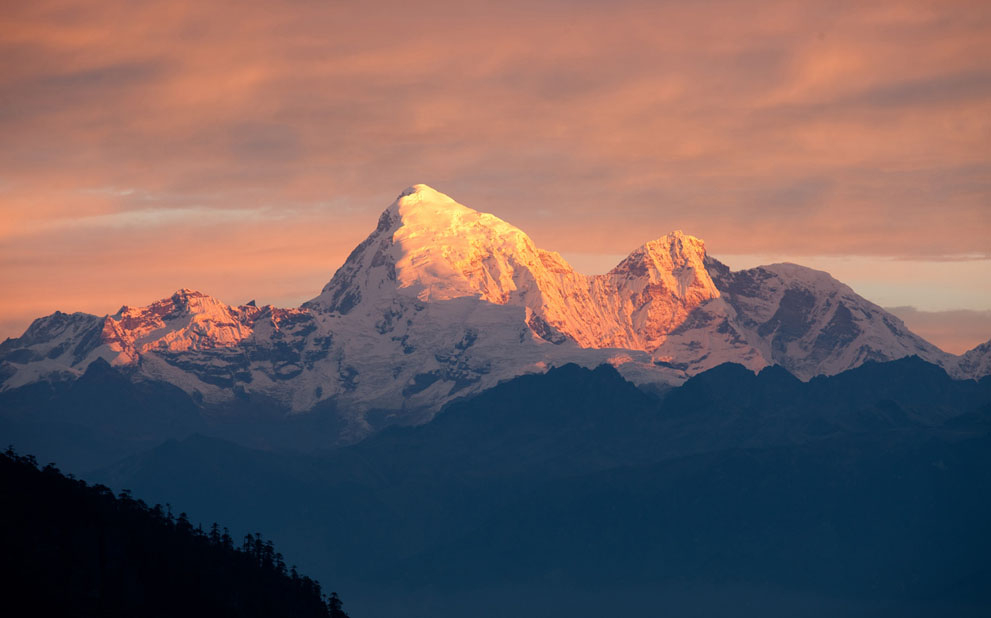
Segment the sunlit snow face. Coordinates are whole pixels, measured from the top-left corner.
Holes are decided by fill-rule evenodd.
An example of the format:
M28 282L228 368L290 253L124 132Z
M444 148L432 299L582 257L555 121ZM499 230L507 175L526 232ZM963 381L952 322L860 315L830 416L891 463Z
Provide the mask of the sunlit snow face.
M537 251L529 239L522 231L490 214L477 212L424 185L417 185L415 192L400 197L395 207L401 224L393 235L398 283L402 287L416 288L420 300L441 300L466 296L478 296L490 302L505 304L516 287L513 277L514 267L509 257L534 260Z
M588 348L623 348L651 351L698 306L720 295L706 270L704 243L679 231L642 245L608 274L589 276L575 271L559 254L537 248L524 232L494 216L467 208L424 184L408 188L381 216L377 228L361 243L312 305L346 314L359 306L364 313L390 312L394 294L437 302L467 297L495 304L525 307L527 325L540 336L554 340L568 339Z

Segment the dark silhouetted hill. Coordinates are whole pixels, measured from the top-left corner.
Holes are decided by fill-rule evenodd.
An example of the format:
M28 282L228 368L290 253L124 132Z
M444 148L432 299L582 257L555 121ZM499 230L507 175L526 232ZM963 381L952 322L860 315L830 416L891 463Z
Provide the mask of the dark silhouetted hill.
M317 582L288 567L271 542L251 534L236 544L225 528L222 532L216 524L208 531L193 527L184 512L177 517L158 506L151 508L125 491L118 498L106 487L68 478L51 465L39 470L33 457L19 456L11 450L0 456L0 545L3 549L2 605L5 616L154 617L188 616L235 617L317 617L346 618L335 593L327 600Z
M262 452L201 436L168 443L104 470L102 481L151 499L181 504L199 518L221 519L243 529L265 529L310 572L347 586L349 603L364 616L678 616L985 615L991 607L991 573L984 558L991 548L991 379L955 381L933 365L912 358L883 364L870 363L849 372L804 383L775 367L756 374L728 364L695 377L659 401L640 392L607 365L591 371L572 365L506 382L473 398L453 403L426 426L390 428L356 445L316 455Z

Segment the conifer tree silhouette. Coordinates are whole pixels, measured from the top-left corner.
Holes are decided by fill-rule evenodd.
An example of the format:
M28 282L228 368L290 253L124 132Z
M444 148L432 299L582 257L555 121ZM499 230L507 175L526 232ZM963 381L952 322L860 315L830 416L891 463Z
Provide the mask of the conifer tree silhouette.
M321 618L346 616L335 592L327 599L316 581L286 567L284 557L259 533L246 535L241 549L235 549L229 530L214 523L206 534L198 523L195 528L185 512L173 519L171 505L150 507L125 489L115 496L109 488L69 478L50 463L40 470L34 456L20 456L10 447L0 458L0 495L4 500L0 513L0 546L4 551L4 560L0 562L0 581L4 582L3 615L68 615L84 618L123 618L131 616L237 616L241 618Z

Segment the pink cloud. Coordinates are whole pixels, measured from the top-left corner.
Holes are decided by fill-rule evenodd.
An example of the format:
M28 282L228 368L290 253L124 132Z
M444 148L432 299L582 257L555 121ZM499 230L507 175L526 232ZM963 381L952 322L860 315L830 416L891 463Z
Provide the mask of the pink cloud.
M958 310L940 311L921 311L913 307L895 307L888 309L903 320L909 328L926 339L935 343L944 350L956 354L961 354L987 341L991 335L991 311Z
M400 189L415 182L428 182L472 207L495 213L529 231L540 245L564 252L622 253L677 227L703 237L714 252L738 254L906 256L921 259L991 252L991 113L991 13L982 2L791 3L781 2L654 3L490 2L381 3L289 2L196 3L53 0L9 6L0 28L0 135L0 252L3 318L56 308L96 310L109 302L142 304L182 286L200 286L235 303L247 295L300 300L315 292Z

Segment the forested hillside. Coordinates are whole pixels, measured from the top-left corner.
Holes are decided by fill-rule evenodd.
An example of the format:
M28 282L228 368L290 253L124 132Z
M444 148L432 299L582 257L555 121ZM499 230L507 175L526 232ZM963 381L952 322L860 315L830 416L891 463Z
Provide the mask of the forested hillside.
M149 506L124 491L116 497L110 489L65 476L52 465L39 468L33 456L20 456L10 449L0 457L0 545L3 549L3 607L7 616L153 617L166 616L346 618L336 593L325 597L319 583L287 566L282 555L257 533L235 543L227 529L214 524L206 531L192 525L184 512L174 517L169 507Z

